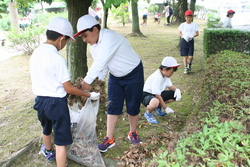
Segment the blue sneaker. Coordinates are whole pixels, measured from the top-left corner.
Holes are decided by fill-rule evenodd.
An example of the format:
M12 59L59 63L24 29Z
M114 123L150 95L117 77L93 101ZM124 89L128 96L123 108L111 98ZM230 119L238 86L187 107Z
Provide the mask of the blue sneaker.
M100 144L98 144L98 149L99 147L100 152L105 152L110 148L114 146L115 146L115 140L113 136L113 138L109 138L105 136L102 143Z
M131 132L133 133L129 132L128 134L128 138L132 143L132 144L136 145L134 144L142 143L138 135L138 134L137 130L136 132Z
M163 116L167 114L161 110L161 107L159 107L155 109L156 113L161 116Z
M45 146L43 143L40 150L41 155L42 153L48 161L54 161L55 159L55 154L54 150L48 151L47 151Z
M158 122L155 118L153 113L149 113L145 112L144 116L147 120L148 122L157 124Z

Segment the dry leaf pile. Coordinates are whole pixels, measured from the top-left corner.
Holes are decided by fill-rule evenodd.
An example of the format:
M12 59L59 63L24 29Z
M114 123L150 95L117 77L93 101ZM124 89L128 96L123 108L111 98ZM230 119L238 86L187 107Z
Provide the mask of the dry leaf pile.
M95 92L100 93L100 102L104 102L106 100L107 94L105 88L106 88L105 83L105 81L98 80L98 78L96 78L91 85L91 88L88 90L84 90L87 92ZM73 106L74 103L78 103L78 109L79 107L80 111L85 104L87 99L87 97L83 96L69 95L68 98L68 102L69 106ZM73 84L76 87L80 89L82 85L81 84L82 80L83 82L83 78L78 77Z
M176 143L177 138L177 134L175 134L171 132L168 133L163 133L156 136L150 136L147 140L143 140L143 143L134 145L131 145L127 152L126 150L121 158L120 157L121 162L119 162L119 167L154 167L158 166L158 163L148 164L147 165L148 160L152 159L153 158L153 154L158 155L163 152L160 148L165 146L166 150L173 151Z

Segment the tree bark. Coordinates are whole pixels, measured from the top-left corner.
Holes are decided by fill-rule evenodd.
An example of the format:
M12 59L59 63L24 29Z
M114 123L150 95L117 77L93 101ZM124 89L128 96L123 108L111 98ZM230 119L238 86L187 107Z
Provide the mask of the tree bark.
M108 14L109 8L106 8L105 6L105 2L106 4L105 0L100 0L102 4L103 10L103 15L102 28L108 28L107 23L108 18Z
M18 16L18 12L16 6L15 8L16 3L13 1L12 1L10 2L9 3L10 16L11 20L11 29L16 30L17 34L19 34L19 29Z
M142 35L142 34L139 27L139 23L138 10L138 5L137 0L131 0L132 16L132 33L136 33L137 34Z
M71 81L74 82L77 77L85 77L88 70L87 61L87 54L86 56L87 50L87 43L83 42L81 37L77 37L75 42L72 41L68 42L67 47L67 64L71 74ZM66 0L68 11L68 19L71 23L75 34L77 31L76 27L78 19L82 16L86 14L88 14L88 9L91 4L92 0Z

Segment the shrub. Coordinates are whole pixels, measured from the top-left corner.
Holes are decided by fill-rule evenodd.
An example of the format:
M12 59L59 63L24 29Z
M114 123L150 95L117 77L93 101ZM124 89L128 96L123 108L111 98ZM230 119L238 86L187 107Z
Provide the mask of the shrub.
M0 29L1 29L5 31L11 30L10 29L10 20L9 15L3 14L2 13L3 18L0 19Z
M17 34L15 30L10 31L7 35L7 37L11 44L10 46L14 49L18 51L21 51L29 55L31 55L35 48L36 49L40 44L41 38L41 34L44 33L45 28L43 27L35 28L37 27L28 27L25 31L21 31L20 34Z
M220 20L221 19L219 14L215 13L208 13L207 17L208 17L207 27L210 28L221 27Z
M204 33L203 40L205 57L208 59L209 55L219 53L220 51L227 50L235 51L240 52L249 52L250 50L250 40L249 42L250 36L250 31L234 29L212 28L206 28L208 29L204 29Z

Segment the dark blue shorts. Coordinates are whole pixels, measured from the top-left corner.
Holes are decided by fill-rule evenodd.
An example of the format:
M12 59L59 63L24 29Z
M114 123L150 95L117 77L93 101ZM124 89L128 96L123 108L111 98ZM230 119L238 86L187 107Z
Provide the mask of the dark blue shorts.
M146 107L148 106L151 100L151 99L156 98L155 95L152 94L147 92L143 92L143 97L142 104ZM164 101L167 101L171 99L174 100L177 98L174 98L174 91L169 90L165 90L161 92L161 95Z
M47 97L37 96L35 100L34 109L38 111L37 112L38 118L41 123L43 130L43 134L46 135L50 135L52 132L52 128L54 132L54 143L59 146L68 145L72 144L71 126L69 112L67 103L67 99L66 97L62 98L52 97Z
M138 115L140 111L140 105L142 100L142 96L144 83L144 74L142 62L140 62L140 64L131 72L125 76L123 77L116 77L111 74L110 75L108 85L108 98L109 100L108 111L107 113L111 115L118 115L122 114L124 104L124 100L126 103L127 113L130 115Z
M141 19L147 19L147 15L146 14L142 16L144 17Z
M181 41L181 45L180 52L181 56L193 56L194 52L194 39L192 39L192 40L188 42L184 39L182 37Z

